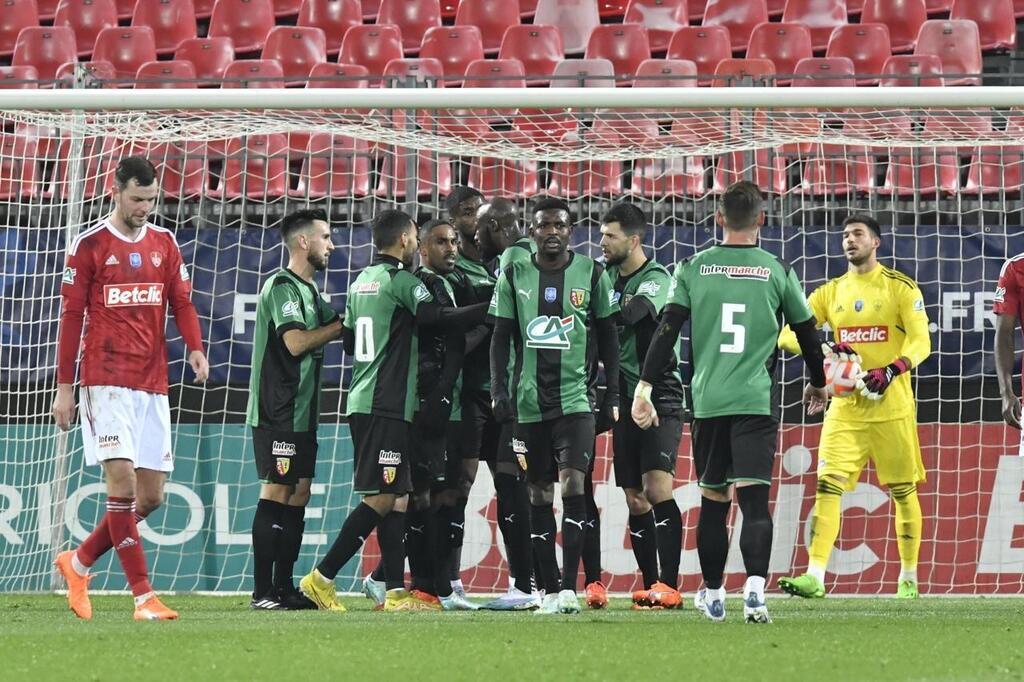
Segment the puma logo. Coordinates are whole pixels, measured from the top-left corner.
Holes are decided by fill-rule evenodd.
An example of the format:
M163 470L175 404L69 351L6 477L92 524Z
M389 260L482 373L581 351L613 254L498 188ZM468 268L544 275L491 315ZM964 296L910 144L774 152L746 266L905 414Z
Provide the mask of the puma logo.
M417 527L410 525L409 528L410 531L415 533L422 534L424 527L424 526Z
M546 532L541 534L530 534L531 540L537 539L547 542L549 533Z
M667 524L669 519L666 518L659 521L656 521L655 526L656 528L661 527L667 527Z
M461 523L461 524L454 522L450 522L450 526L451 526L460 530L464 529L465 522Z
M643 539L643 531L642 529L640 530L635 532L631 530L629 532L630 535L639 539Z
M581 532L586 524L586 520L582 520L578 521L565 517L565 522L572 524L578 527Z
M508 524L514 523L514 519L515 515L514 513L510 515L503 518Z

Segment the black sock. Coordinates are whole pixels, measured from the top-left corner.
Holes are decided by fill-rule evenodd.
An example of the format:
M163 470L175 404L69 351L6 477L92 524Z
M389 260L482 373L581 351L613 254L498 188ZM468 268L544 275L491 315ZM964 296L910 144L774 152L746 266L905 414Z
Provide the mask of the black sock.
M768 574L773 536L773 522L769 509L770 485L753 485L737 488L737 497L743 519L739 545L742 554L747 575L766 578Z
M378 561L375 567L370 576L374 581L381 582L385 581L384 563L382 558L378 560ZM380 544L379 537L378 539L378 545Z
M506 554L510 573L514 578L517 589L527 593L531 592L530 539L530 510L526 483L514 475L499 473L495 475L495 486L499 502L504 501L499 507L505 511L499 513L504 523L503 531L506 544Z
M433 547L433 515L429 509L423 510L410 507L405 516L405 551L408 558L411 577L410 589L417 589L434 595L433 574L433 560L431 556L431 551Z
M697 549L705 586L710 589L717 589L721 587L727 558L729 541L727 525L727 518L731 506L729 502L719 502L702 496L700 513L697 526Z
M449 541L451 548L449 579L453 581L461 579L461 556L464 537L465 511L468 499L460 497L450 513L448 527Z
M537 564L538 576L540 587L550 593L556 593L559 589L559 583L557 561L555 551L555 537L557 532L554 511L551 504L545 505L531 505L531 532L532 546Z
M392 511L382 519L377 529L378 542L381 548L381 561L387 590L405 588L404 571L406 555L404 546L405 524L405 513Z
M298 558L300 553L305 524L304 519L305 507L285 505L282 521L283 528L279 542L279 550L275 560L274 573L274 585L277 590L290 592L295 590L293 574L294 565Z
M448 597L452 592L449 576L450 572L450 563L452 556L452 549L449 542L448 524L454 507L441 506L434 514L433 548L431 552L431 556L434 562L434 590L438 597Z
M633 552L642 576L644 589L650 589L658 579L657 563L657 548L655 521L653 511L648 511L645 515L629 515L628 528Z
M660 581L672 588L677 588L682 539L682 526L680 510L674 498L670 498L653 506L653 512L655 524L657 551L660 567Z
M254 563L254 598L263 598L269 595L273 586L273 571L275 559L279 551L283 521L286 505L267 499L259 499L253 521L252 530L252 540Z
M562 536L562 554L563 558L561 588L575 591L579 569L579 565L587 529L587 513L585 496L581 495L562 497L563 509L563 516L561 528Z
M382 520L380 515L371 507L364 503L360 503L347 517L336 539L317 568L322 575L329 580L333 580L339 571L359 550L365 541Z
M602 576L601 557L601 530L600 513L594 495L592 472L589 472L585 479L585 492L587 515L587 525L582 554L582 559L585 576L585 584L601 581Z

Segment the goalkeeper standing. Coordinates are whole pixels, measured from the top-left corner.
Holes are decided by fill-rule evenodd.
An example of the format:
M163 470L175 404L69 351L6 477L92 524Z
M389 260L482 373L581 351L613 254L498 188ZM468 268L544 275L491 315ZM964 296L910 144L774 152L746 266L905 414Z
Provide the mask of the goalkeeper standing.
M800 577L779 579L780 588L791 594L807 598L824 597L826 565L839 532L842 494L853 490L868 459L873 461L880 483L888 488L895 505L897 538L901 567L896 597L915 599L918 595L917 565L922 531L922 516L916 485L925 480L909 372L929 356L931 348L922 294L912 278L878 263L876 254L881 242L880 226L871 216L852 215L843 223L843 248L849 264L847 273L822 285L810 295L809 302L819 327L827 323L836 336L830 351L843 359L856 355L867 371L858 384L861 392L834 400L826 415L820 438L816 497L811 526L808 572ZM793 333L785 329L779 340L779 347L798 353Z

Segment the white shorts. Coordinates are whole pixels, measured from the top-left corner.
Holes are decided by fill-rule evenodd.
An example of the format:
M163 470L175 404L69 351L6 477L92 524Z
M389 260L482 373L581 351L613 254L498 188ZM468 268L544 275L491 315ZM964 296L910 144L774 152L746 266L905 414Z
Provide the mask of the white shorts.
M150 393L120 386L88 386L81 389L80 418L86 464L93 465L109 459L130 459L135 467L164 472L173 471L169 404L167 395Z

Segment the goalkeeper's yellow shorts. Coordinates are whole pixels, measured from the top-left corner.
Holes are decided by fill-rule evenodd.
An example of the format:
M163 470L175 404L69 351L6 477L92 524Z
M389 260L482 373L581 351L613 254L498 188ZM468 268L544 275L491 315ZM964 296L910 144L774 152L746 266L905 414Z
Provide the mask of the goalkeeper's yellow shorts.
M877 422L860 422L826 417L821 433L819 446L818 477L829 475L846 479L846 489L852 491L855 487L862 471L869 459L873 462L880 484L887 485L895 483L921 482L926 479L917 430L916 418L912 415L901 419Z

